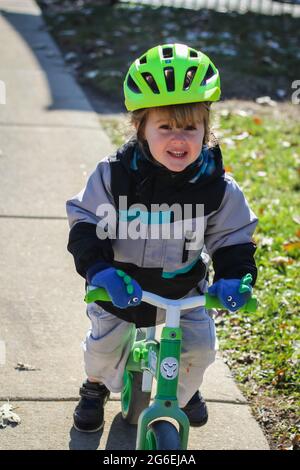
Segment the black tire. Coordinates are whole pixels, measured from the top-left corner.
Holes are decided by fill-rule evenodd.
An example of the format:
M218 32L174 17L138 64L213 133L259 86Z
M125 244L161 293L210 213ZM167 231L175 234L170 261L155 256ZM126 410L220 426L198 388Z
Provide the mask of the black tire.
M132 381L131 393L131 397L128 399L121 399L122 409L122 417L127 423L136 425L138 423L138 419L142 411L149 406L150 401L151 397L151 392L142 392L142 382L143 372L127 372L131 376L127 379ZM126 385L121 394L126 393Z
M159 420L150 424L147 433L147 442L150 448L146 450L181 450L181 445L179 433L175 426L171 423L167 421Z

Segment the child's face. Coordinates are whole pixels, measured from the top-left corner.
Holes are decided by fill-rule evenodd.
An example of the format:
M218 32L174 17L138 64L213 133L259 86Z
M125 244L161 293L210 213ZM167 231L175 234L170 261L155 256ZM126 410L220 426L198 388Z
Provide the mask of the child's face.
M204 133L204 123L200 121L184 128L178 128L172 127L170 120L166 114L157 110L150 110L147 117L144 133L145 138L148 143L152 156L159 162L172 171L177 172L181 172L189 165L195 161L201 152L203 143Z

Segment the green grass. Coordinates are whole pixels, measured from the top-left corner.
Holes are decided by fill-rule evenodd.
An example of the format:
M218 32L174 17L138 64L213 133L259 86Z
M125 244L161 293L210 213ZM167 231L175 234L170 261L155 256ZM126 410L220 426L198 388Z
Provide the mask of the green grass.
M295 366L300 354L299 333L300 324L297 307L299 307L299 216L299 152L300 146L299 125L267 119L259 125L255 124L252 117L244 118L230 115L221 119L221 129L229 130L232 135L237 135L247 130L250 135L248 139L238 142L235 148L230 148L225 151L225 161L236 180L240 183L254 211L259 217L259 225L255 235L258 246L256 257L259 273L256 290L260 300L260 307L257 313L253 315L232 317L221 333L223 345L230 349L235 349L235 341L229 338L234 334L234 325L239 327L240 346L236 352L237 360L241 351L259 353L257 358L240 372L239 378L245 382L249 374L260 383L272 385L282 393L296 392L296 385L299 381L299 370ZM248 340L249 330L251 334L251 344Z
M259 299L260 305L256 314L240 315L226 315L219 324L218 333L229 364L234 370L236 379L242 384L244 392L251 397L263 392L265 396L273 397L279 412L287 409L287 404L283 397L289 398L289 413L286 420L284 432L287 436L297 432L296 408L300 406L300 328L299 307L300 303L299 264L300 228L299 187L300 148L299 123L278 121L265 117L262 122L252 117L241 117L230 114L221 118L220 129L222 133L229 131L231 136L247 131L250 138L236 142L235 147L224 149L225 163L234 177L241 185L254 211L259 217L259 225L255 235L258 247L256 255L258 270L258 279L255 291ZM282 417L279 423L273 424L272 434L275 441L282 433ZM255 400L259 411L259 400Z
M263 95L277 96L277 89L283 90L286 98L291 95L291 83L300 77L298 37L300 21L287 15L270 17L252 13L241 15L234 13L221 13L210 10L201 10L197 11L168 7L138 6L128 3L121 3L111 7L92 1L84 0L88 10L87 14L66 0L53 0L52 5L47 7L40 1L50 30L64 52L76 52L78 56L74 60L78 79L83 83L91 85L104 95L122 103L122 84L130 63L148 49L154 45L170 42L183 42L199 49L208 54L220 70L222 81L222 89L223 97L253 98ZM97 76L89 79L85 74L92 70L97 72ZM73 30L75 35L69 36L62 35L65 30Z

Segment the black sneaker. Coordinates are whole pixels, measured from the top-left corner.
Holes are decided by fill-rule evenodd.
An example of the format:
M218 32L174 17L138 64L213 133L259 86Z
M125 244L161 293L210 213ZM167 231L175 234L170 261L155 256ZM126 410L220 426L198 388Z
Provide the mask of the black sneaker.
M93 383L85 381L80 389L80 394L81 398L74 411L73 417L75 429L81 432L97 432L103 427L104 421L104 406L108 399L110 394L109 390L103 384Z
M206 424L208 420L208 413L205 401L198 390L189 401L186 406L182 409L185 413L189 419L190 425L194 427L198 427L202 426Z

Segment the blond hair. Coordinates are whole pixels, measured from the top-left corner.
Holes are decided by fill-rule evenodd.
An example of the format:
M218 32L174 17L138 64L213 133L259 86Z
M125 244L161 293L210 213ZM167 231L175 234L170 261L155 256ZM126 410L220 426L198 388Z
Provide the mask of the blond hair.
M165 114L166 118L172 126L179 128L184 128L191 125L195 125L198 121L203 122L204 126L204 136L203 143L211 147L217 144L216 139L210 129L210 102L195 102L197 103L192 103L172 105L157 107L139 109L130 113L130 118L131 124L135 127L137 139L140 145L145 142L144 131L148 115L151 109L160 113Z

